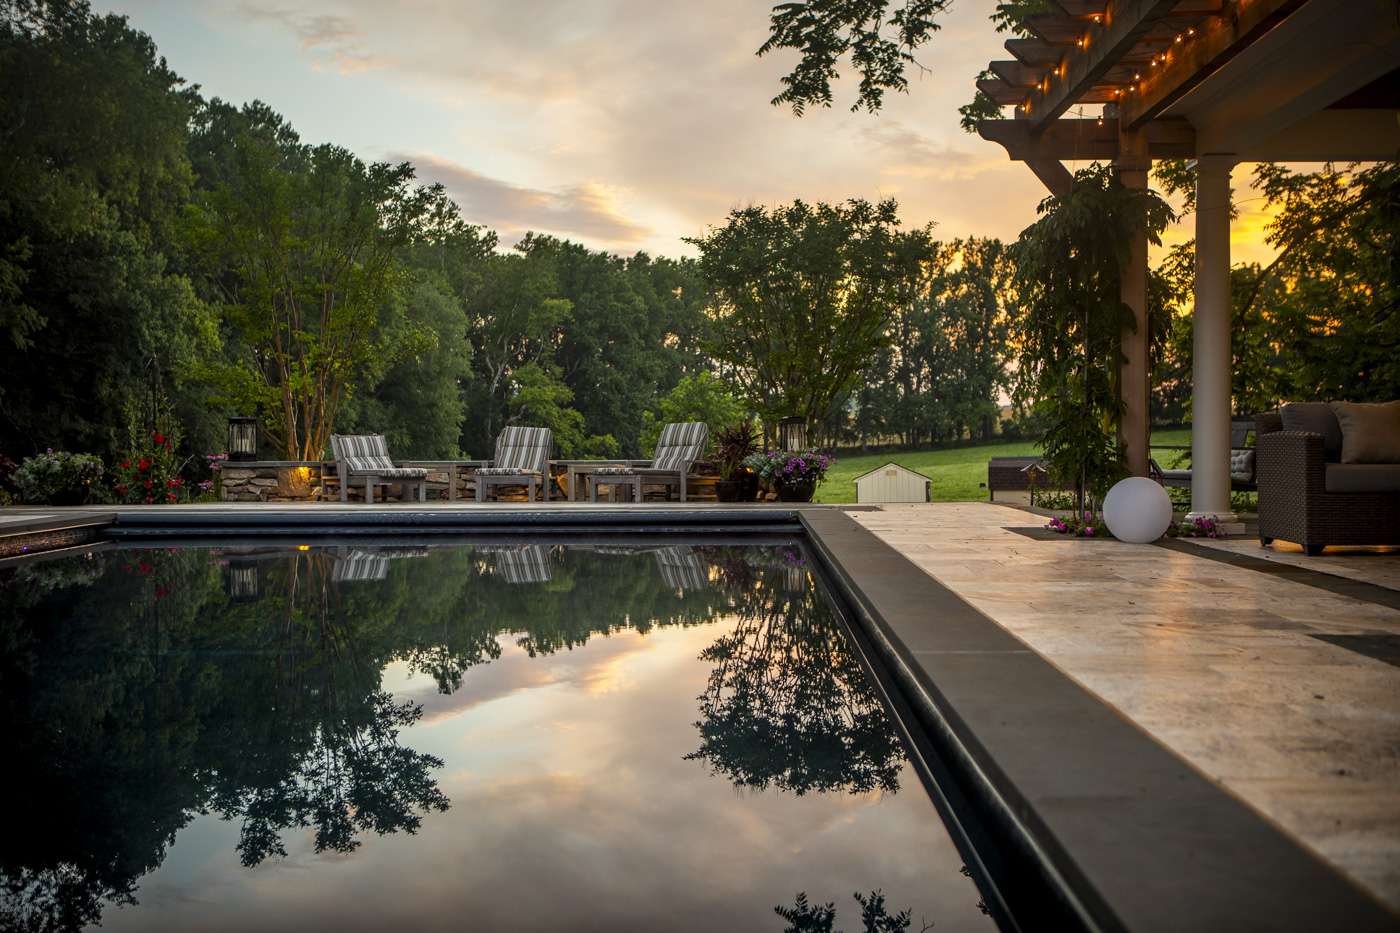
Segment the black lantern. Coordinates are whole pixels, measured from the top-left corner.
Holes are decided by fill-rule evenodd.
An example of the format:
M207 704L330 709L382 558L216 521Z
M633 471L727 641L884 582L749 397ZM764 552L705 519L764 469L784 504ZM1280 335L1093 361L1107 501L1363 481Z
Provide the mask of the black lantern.
M790 416L780 420L778 424L779 439L782 449L786 452L804 451L807 447L807 429L805 417L797 416Z
M228 460L233 461L253 461L257 459L257 434L255 418L243 416L233 416L228 419Z

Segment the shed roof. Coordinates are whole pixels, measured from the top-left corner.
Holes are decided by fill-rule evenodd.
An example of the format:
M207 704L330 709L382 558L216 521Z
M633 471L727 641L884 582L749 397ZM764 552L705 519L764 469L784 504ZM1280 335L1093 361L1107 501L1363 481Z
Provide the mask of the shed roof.
M897 463L898 462L890 461L882 465L857 476L854 481L858 481L866 477L884 470L889 467L895 467L908 473L922 478L931 482L931 477Z

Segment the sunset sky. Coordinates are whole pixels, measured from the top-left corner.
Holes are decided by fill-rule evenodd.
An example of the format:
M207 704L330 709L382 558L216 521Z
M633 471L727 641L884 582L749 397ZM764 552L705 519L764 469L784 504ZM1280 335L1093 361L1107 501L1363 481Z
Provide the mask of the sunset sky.
M943 20L943 29L919 55L928 72L912 76L910 94L892 96L881 114L850 113L854 81L838 82L836 106L800 117L768 104L793 57L756 58L754 52L766 37L769 4L761 0L706 0L688 3L633 0L454 2L447 0L288 0L129 0L96 8L120 12L153 37L173 68L207 95L238 102L261 98L283 114L308 142L335 142L370 160L412 160L423 179L443 182L470 221L495 228L507 245L532 229L618 252L688 253L680 238L700 234L734 207L787 201L897 198L906 224L936 223L939 237L982 235L1013 239L1032 219L1045 190L1024 166L1010 162L1001 148L960 131L956 108L971 98L973 77L990 59L1007 57L989 20L990 0L961 0ZM1257 201L1241 190L1241 215L1235 229L1235 260L1268 258ZM1237 188L1248 184L1248 165L1236 169ZM1170 233L1172 239L1190 235L1189 223Z

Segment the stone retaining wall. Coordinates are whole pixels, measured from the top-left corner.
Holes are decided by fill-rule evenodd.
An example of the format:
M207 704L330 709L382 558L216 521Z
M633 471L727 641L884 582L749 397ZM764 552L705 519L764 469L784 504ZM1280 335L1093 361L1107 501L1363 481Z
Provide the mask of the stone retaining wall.
M266 501L281 502L311 500L320 484L322 465L317 461L227 461L221 471L221 488L223 501L245 502Z

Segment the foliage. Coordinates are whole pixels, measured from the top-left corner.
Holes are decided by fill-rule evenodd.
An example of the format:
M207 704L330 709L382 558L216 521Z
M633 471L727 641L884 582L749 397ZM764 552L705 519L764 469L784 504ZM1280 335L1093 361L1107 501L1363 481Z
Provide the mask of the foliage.
M746 419L733 424L716 432L712 435L714 450L712 458L722 481L730 480L737 471L742 468L748 457L756 451L759 439L758 434L752 421Z
M971 238L934 244L933 259L927 266L916 298L896 309L889 330L892 346L874 355L865 369L851 403L854 424L832 425L833 430L864 443L871 439L897 437L902 445L914 446L960 439L966 435L988 440L998 420L1000 392L1006 387L1010 312L1015 303L1010 260L1006 248L995 239Z
M683 376L669 392L659 399L655 411L649 410L643 412L640 439L644 451L653 451L660 434L666 423L705 422L713 439L727 425L746 420L747 414L743 403L735 397L729 386L710 372L702 370L691 375Z
M190 240L221 300L222 310L244 351L241 363L218 370L229 401L261 411L267 439L289 459L313 459L323 456L344 396L354 391L353 375L394 362L399 349L385 341L378 316L402 277L402 251L416 241L441 232L430 224L442 215L446 196L441 186L414 187L411 164L365 163L341 146L304 144L280 116L258 101L238 109L215 99L199 112L192 142L215 166L203 174L190 225Z
M789 105L799 117L811 103L829 108L832 100L831 82L839 77L838 65L846 54L861 76L858 97L851 110L879 111L886 90L907 91L906 64L914 62L913 52L941 28L934 18L948 8L951 0L906 0L891 10L890 0L796 0L775 5L770 13L770 36L756 53L761 56L780 49L797 50L801 56L796 66L782 80L785 89L771 100L772 105ZM885 35L887 27L894 35Z
M575 459L605 459L617 456L618 444L611 435L584 436L584 416L569 404L574 400L572 390L560 380L552 365L531 363L514 371L512 375L512 393L509 404L509 422L549 428L552 433L555 447L560 457Z
M113 490L120 501L131 504L151 504L174 503L186 498L188 494L175 452L176 437L155 431L142 435L113 470Z
M26 458L14 473L13 480L22 500L29 504L72 505L84 504L92 498L95 486L103 477L104 469L101 459L91 454L77 454L49 449L45 452Z
M870 358L889 343L888 326L897 309L907 304L917 293L922 268L934 255L930 227L901 232L895 201L809 205L801 200L771 209L756 206L731 211L727 224L689 242L701 251L699 263L711 290L710 313L715 324L710 353L727 367L755 410L769 423L792 413L806 418L810 428L831 416L841 398L853 389Z
M832 933L836 916L834 902L813 905L804 891L796 896L793 907L775 906L774 911L789 924L783 933ZM861 908L861 920L863 933L897 933L909 929L912 922L912 911L906 910L892 915L886 910L884 894L877 889L867 896L855 891L853 896ZM933 924L925 923L922 927L923 932L929 930Z
M742 461L758 475L761 480L773 486L799 485L811 482L820 484L829 468L835 462L834 458L814 450L791 452L770 450L765 452L751 454Z
M158 55L151 38L130 28L122 16L93 14L86 1L9 0L0 5L0 370L0 447L20 454L57 446L114 454L124 439L122 415L130 399L145 393L154 372L182 407L199 410L201 395L190 381L195 363L219 352L214 317L176 268L180 251L179 220L192 180L184 140L197 97Z
M1266 228L1268 242L1279 252L1268 265L1242 264L1231 270L1232 324L1232 393L1234 410L1244 416L1270 409L1284 401L1345 397L1363 400L1386 400L1400 395L1400 368L1394 363L1400 342L1400 289L1396 285L1396 257L1400 246L1400 165L1393 161L1365 167L1328 165L1314 173L1301 173L1267 162L1256 167L1253 181L1273 218ZM1154 404L1160 417L1182 418L1188 411L1193 346L1190 310L1194 285L1194 241L1173 248L1154 274L1165 324L1161 338L1154 340ZM1194 169L1167 163L1154 170L1159 182L1189 198L1194 193Z
M1034 400L1049 422L1042 444L1055 481L1073 483L1080 497L1105 491L1121 474L1122 466L1116 431L1121 405L1116 383L1122 331L1133 324L1132 310L1121 300L1120 275L1131 237L1140 230L1155 244L1172 213L1156 194L1123 188L1111 167L1097 165L1077 172L1071 193L1047 198L1040 206L1041 219L1023 232L1014 249L1016 289L1023 307L1012 332L1017 351L1016 397L1023 403Z

